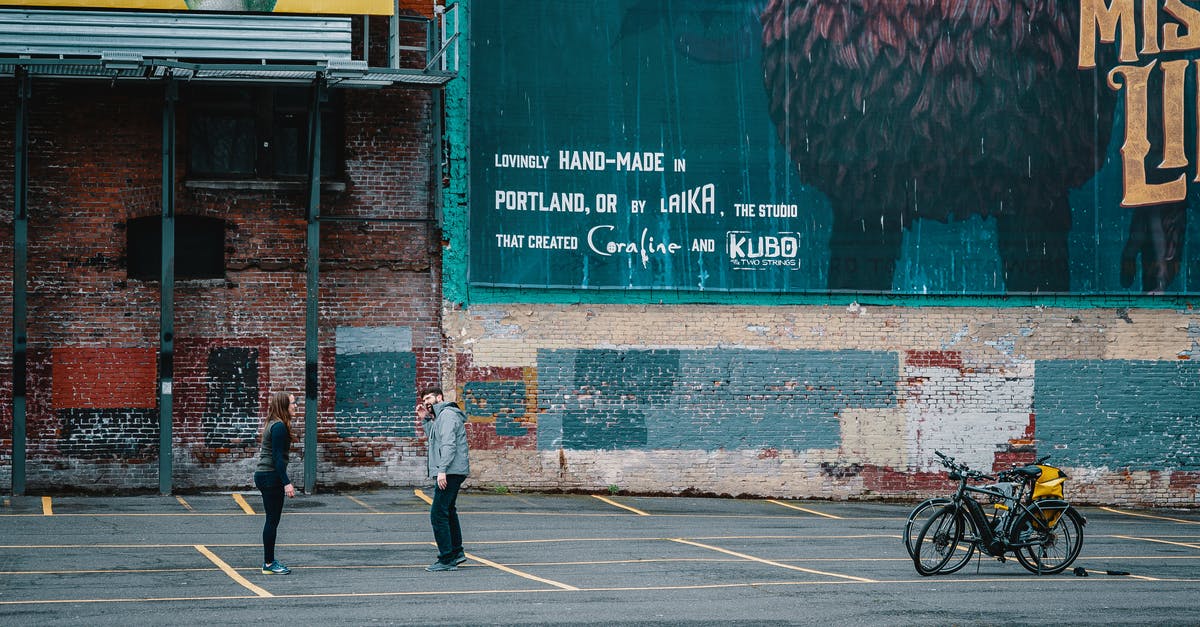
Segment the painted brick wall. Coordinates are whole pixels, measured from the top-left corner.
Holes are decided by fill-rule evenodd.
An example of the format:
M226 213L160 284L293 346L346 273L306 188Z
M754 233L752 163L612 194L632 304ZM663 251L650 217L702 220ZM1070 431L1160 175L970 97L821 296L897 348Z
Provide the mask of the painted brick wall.
M941 449L980 468L1003 468L1048 454L1071 474L1067 494L1094 503L1197 506L1200 409L1194 360L1200 359L1200 316L1186 299L872 297L878 305L860 305L847 296L477 288L468 285L468 80L451 82L446 91L448 149L444 262L445 328L454 369L446 372L444 387L456 389L471 416L472 466L478 483L519 488L713 493L836 498L920 497L950 487L931 459ZM461 49L461 71L470 77L470 46ZM458 3L469 25L470 1Z
M445 328L457 366L452 380L471 416L472 464L479 484L538 489L603 490L612 485L630 491L843 498L913 497L948 488L932 455L939 449L983 470L1000 469L1048 454L1071 475L1068 494L1088 502L1196 506L1200 456L1200 375L1192 358L1199 358L1196 328L1200 315L1192 311L989 307L647 305L542 305L522 303L446 306Z
M30 135L29 365L27 488L30 492L65 490L149 490L158 488L158 283L129 279L125 269L127 219L160 214L161 87L151 85L86 82L56 85L34 80ZM317 454L317 485L420 482L424 474L424 440L412 411L417 385L435 385L441 378L439 231L431 219L431 91L398 89L345 93L345 190L322 195L322 214L358 220L322 223L318 452L303 452L303 418L298 418L291 475L299 485L304 479L302 455ZM305 256L305 196L302 185L276 191L216 190L188 186L188 109L186 98L179 107L177 213L225 219L225 279L177 281L175 296L174 485L179 489L248 488L269 393L285 389L304 402ZM12 480L12 396L11 333L0 334L0 480L6 488ZM0 255L12 260L13 163L0 158ZM0 99L0 150L13 155L15 97ZM0 264L0 301L11 303L11 263ZM11 308L0 306L0 325L11 330ZM373 56L387 43L382 35L372 37ZM13 82L0 80L0 91L16 94ZM372 19L374 31L387 22Z

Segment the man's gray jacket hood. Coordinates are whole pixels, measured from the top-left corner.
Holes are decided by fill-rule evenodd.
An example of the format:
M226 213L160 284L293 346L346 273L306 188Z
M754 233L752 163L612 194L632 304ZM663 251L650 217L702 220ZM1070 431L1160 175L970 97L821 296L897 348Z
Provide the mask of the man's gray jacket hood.
M452 402L444 402L434 405L432 413L435 417L432 421L427 422L425 427L428 444L428 470L431 478L436 478L439 473L462 475L469 475L469 458L465 426L466 414Z

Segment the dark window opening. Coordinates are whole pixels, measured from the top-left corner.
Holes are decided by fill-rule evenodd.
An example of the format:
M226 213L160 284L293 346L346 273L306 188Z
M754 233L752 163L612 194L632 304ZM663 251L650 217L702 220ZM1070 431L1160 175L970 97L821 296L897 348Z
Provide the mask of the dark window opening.
M311 99L311 89L299 87L205 87L192 89L185 98L189 106L189 177L201 178L262 179L304 179L308 170L308 109ZM332 92L321 108L321 178L339 178L342 174L342 101L340 92Z
M224 245L225 241L225 220L198 216L175 216L175 278L180 280L195 279L223 279L225 275ZM162 216L148 216L129 220L127 224L127 272L130 279L156 281L161 278L162 232Z

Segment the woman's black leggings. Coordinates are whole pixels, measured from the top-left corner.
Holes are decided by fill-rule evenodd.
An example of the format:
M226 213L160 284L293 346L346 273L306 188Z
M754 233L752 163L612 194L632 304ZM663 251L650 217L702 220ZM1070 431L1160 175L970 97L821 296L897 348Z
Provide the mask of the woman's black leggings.
M264 551L264 563L269 564L275 561L275 548L278 525L280 521L285 497L284 488L272 474L263 475L255 474L255 482L261 493L266 517L263 529L262 536Z

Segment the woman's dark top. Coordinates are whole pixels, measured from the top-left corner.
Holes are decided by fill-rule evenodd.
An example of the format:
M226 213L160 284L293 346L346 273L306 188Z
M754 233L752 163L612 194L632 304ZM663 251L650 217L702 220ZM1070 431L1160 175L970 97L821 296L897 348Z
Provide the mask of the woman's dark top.
M290 442L286 428L282 421L277 420L272 422L264 432L260 449L259 459L256 468L256 474L264 473L275 475L281 487L292 483L286 472L290 447Z

